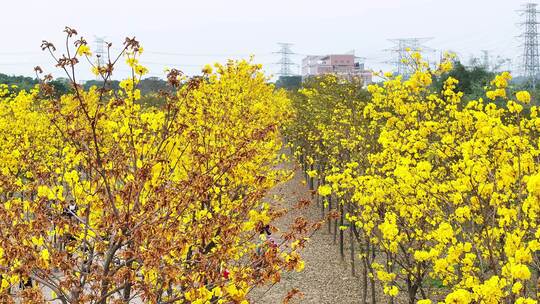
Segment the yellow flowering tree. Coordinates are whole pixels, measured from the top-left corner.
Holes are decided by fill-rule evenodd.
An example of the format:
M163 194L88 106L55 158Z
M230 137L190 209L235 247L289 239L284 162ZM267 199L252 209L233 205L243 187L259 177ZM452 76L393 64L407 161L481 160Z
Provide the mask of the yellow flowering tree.
M486 92L486 99L463 102L463 93L455 91L459 79L447 78L441 91L436 91L432 83L434 78L451 69L451 56L447 57L436 71L432 71L418 53L411 53L409 62L415 71L408 79L387 74L383 84L369 86L371 100L357 101L360 108L353 109L363 115L354 121L347 116L334 114L315 105L294 106L301 115L312 119L311 123L294 119L290 128L302 138L291 137L291 143L303 158L325 163L325 170L316 173L325 178L317 193L326 198L335 197L339 204L334 211L343 219L339 228L351 230L350 249L360 249L359 257L363 265L363 302L367 304L367 294L371 293L373 303L376 299L375 292L379 287L391 303L397 298L406 298L409 303L430 303L440 301L448 303L499 303L504 302L537 303L540 241L538 192L540 123L536 107L530 107L530 93L522 91L513 94L509 87L510 74L505 72L495 78ZM310 99L339 99L327 93L312 90ZM360 147L347 161L338 161L335 156L349 153L351 147ZM317 150L312 150L330 137L341 139ZM493 101L503 102L504 107L497 106ZM351 208L340 208L349 203Z
M148 303L245 303L249 292L255 286L279 281L282 270L302 270L303 263L297 251L303 239L312 227L300 218L280 243L266 237L266 231L273 230L270 222L282 213L272 208L265 197L269 189L290 175L286 170L276 169L281 146L278 122L291 118L289 99L269 85L259 66L246 61L231 61L205 68L202 76L187 79L178 70L171 70L167 77L175 92L164 96L167 102L161 107L142 107L137 102L141 95L137 85L147 70L137 61L143 50L136 39L127 38L118 57L102 59L103 65L91 68L103 81L103 86L85 92L77 82L75 70L79 61L92 55L87 43L74 29L66 28L66 54L58 56L52 43L44 41L42 48L51 53L58 67L64 70L71 81L74 93L55 98L50 85L51 76L43 76L40 90L15 94L5 87L0 87L0 128L2 132L0 160L0 223L0 298L3 303L59 301L63 303L129 303L135 299ZM121 91L109 90L108 84L118 62L124 59L132 71L132 76L120 83Z

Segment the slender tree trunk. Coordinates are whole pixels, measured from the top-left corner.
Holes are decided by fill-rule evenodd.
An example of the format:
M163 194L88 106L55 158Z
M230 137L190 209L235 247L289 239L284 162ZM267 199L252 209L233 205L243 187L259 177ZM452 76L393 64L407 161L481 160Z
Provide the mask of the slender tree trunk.
M374 275L373 271L371 268L371 261L374 261L375 259L375 251L374 246L369 246L368 249L368 253L369 255L371 250L371 257L369 265L370 269L370 273L373 275L370 278L371 289L371 293L372 303L375 304L376 302L376 287ZM370 244L369 242L369 238L370 237L366 236L368 239L368 244Z
M342 228L342 227L344 224L344 203L342 203L339 208L340 210L340 227L339 231L340 249L340 254L343 261L345 256L344 253L344 231Z
M329 213L332 209L332 195L328 196L328 207ZM327 219L328 223L328 232L330 235L331 231L331 219Z
M355 241L353 235L353 231L352 229L353 223L349 222L349 234L350 250L351 270L353 276L356 276L355 259Z
M314 190L314 177L310 176L309 177L309 188L310 190ZM314 170L314 165L312 164L311 163L310 168L311 171Z
M409 304L415 304L416 296L418 289L418 284L412 283L410 279L408 277L407 281L408 295L409 300Z

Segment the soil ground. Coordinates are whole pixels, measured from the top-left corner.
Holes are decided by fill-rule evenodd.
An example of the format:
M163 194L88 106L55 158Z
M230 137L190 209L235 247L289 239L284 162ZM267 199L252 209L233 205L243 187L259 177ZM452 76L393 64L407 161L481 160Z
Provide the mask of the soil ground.
M352 275L347 250L345 261L342 261L339 252L339 246L335 244L333 234L329 234L326 224L316 232L308 242L301 254L305 262L305 269L301 272L292 272L284 273L280 282L269 288L259 288L251 293L251 302L259 304L282 303L283 299L291 289L298 288L304 295L302 299L296 295L290 303L360 303L361 295L361 283L360 279ZM288 181L277 186L272 192L284 198L283 207L291 208L302 199L311 199L310 191L299 168L291 163L284 164L294 171L294 177ZM300 215L312 221L321 220L321 211L314 202L309 206L301 209L293 210L278 220L275 224L280 230L285 231L291 222Z

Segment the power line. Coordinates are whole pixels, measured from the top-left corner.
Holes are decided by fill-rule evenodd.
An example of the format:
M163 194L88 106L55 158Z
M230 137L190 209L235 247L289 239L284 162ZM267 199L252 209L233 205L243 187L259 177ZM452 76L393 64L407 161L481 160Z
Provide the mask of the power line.
M16 56L37 55L42 55L43 53L44 52L32 51L22 51L18 52L0 52L0 55L4 56Z
M157 55L171 56L190 57L229 57L227 56L236 57L248 57L253 55L256 56L265 56L272 55L272 53L228 53L204 54L182 53L171 52L151 51L145 51L144 53L152 54Z
M239 57L262 56L269 56L275 53L258 53L254 52L248 53L188 53L169 51L155 51L145 48L143 56L144 54L148 54L166 56L190 57ZM112 49L118 51L122 50L122 48L112 47Z

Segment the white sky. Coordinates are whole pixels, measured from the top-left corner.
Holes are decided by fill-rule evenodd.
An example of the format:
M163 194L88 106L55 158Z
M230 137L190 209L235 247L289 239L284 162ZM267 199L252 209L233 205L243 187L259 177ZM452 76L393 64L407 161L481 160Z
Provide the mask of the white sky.
M426 45L437 50L450 49L459 53L467 62L471 55L481 56L481 49L489 50L493 59L498 56L511 58L517 68L520 52L518 35L521 31L517 24L521 19L517 11L525 1L511 0L343 0L269 0L265 1L247 0L130 0L89 1L71 0L6 0L0 2L0 73L33 75L33 66L38 65L57 76L62 76L51 64L52 60L40 50L41 39L49 40L59 48L63 43L63 29L65 25L71 26L91 42L95 35L102 36L119 48L126 36L136 36L146 50L142 60L150 68L150 76L163 76L164 67L176 67L190 74L198 73L202 65L231 58L246 57L254 53L256 61L263 64L269 73L277 72L279 55L271 53L278 50L277 42L294 42L293 51L302 54L344 53L354 49L358 56L366 57L366 68L389 70L391 66L382 63L391 59L391 54L383 50L393 47L390 38L433 37ZM92 79L87 66L80 65L79 79ZM299 64L302 56L297 55L292 58ZM121 68L115 78L123 77Z

